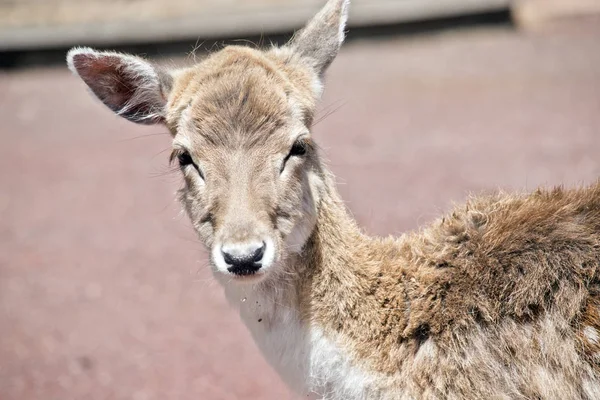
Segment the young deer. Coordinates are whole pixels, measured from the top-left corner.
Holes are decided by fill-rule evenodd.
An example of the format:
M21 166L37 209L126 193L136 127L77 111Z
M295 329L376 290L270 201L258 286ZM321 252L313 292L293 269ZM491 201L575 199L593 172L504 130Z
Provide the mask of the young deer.
M500 195L477 198L419 232L388 239L368 237L360 231L340 200L332 177L322 162L310 132L324 74L342 44L349 0L331 0L287 45L262 51L238 46L227 47L191 68L165 71L137 57L77 47L68 53L68 64L100 100L119 115L137 123L167 125L173 136L172 161L179 163L185 182L178 196L202 242L210 249L211 263L229 301L238 310L264 355L287 383L301 394L327 399L600 399L600 185L576 190L541 190L529 195Z

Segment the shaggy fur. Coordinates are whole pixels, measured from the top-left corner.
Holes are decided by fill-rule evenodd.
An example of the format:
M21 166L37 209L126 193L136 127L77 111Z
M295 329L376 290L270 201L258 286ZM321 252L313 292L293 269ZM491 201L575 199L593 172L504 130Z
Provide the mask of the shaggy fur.
M423 230L396 238L372 238L361 232L345 208L309 132L322 87L322 76L342 44L349 0L330 0L322 11L284 47L262 51L241 47L228 47L193 67L164 72L138 57L78 48L69 52L68 64L106 105L120 115L136 122L164 123L173 133L173 162L179 161L185 184L179 196L202 242L210 249L216 279L221 282L228 300L240 313L260 349L282 378L299 393L327 400L460 399L599 399L600 391L600 184L577 189L541 189L531 194L504 194L476 197ZM263 242L267 250L254 276L235 276L221 255L223 247Z
M530 195L499 195L474 199L424 230L395 239L368 238L362 235L340 205L321 210L317 228L306 249L309 266L301 268L299 283L304 317L337 337L364 369L374 371L389 379L390 391L399 397L379 395L375 387L354 398L466 398L589 399L600 398L599 308L600 220L600 184L574 190L540 190Z

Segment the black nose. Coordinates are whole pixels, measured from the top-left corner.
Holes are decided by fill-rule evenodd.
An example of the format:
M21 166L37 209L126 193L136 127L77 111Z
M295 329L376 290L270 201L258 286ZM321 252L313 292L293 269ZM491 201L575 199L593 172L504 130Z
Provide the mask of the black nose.
M225 262L228 266L228 271L234 274L243 276L247 275L251 275L257 272L262 266L262 261L266 246L264 242L258 247L255 245L251 246L241 247L235 246L235 248L226 247L224 246L221 251Z

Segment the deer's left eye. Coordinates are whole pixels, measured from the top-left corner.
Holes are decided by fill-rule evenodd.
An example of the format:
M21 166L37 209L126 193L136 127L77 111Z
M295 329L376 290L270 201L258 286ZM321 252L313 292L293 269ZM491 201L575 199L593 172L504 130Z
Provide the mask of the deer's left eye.
M297 140L293 145L288 155L288 158L294 156L301 156L306 154L307 148L307 144L305 140Z
M287 163L291 157L301 157L305 155L307 151L309 145L307 139L298 139L292 146L288 154L283 161L281 168L281 172L283 172Z

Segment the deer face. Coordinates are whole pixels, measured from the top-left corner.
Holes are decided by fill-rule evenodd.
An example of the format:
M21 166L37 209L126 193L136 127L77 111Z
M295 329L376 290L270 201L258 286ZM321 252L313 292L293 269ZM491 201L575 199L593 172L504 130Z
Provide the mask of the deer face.
M163 71L141 58L110 52L99 52L87 48L70 50L68 57L69 67L82 78L96 96L117 114L137 123L163 123L174 134L171 161L179 166L185 182L178 195L200 238L210 251L212 264L215 270L236 280L254 282L284 273L284 259L292 253L301 251L315 226L323 179L317 152L309 131L321 87L322 75L337 53L344 37L343 30L347 13L347 1L330 0L322 11L285 47L262 51L234 46L226 48L193 67L174 71Z
M173 96L171 109L178 110L169 115L169 120L175 131L172 160L180 165L186 184L180 191L180 198L202 240L210 247L213 266L219 271L243 279L257 279L270 272L289 251L300 251L314 226L319 195L319 173L317 156L308 128L314 101L310 88L296 87L274 62L262 54L245 48L231 48L207 61L215 67L204 78L182 84L194 86L194 90L182 89L181 96ZM306 75L307 81L314 77Z

